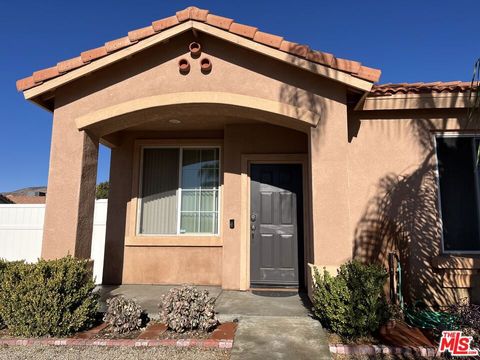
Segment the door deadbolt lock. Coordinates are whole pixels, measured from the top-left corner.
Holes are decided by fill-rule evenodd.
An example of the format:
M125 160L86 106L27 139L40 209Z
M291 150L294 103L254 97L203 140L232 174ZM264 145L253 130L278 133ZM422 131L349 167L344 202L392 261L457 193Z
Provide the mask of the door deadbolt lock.
M251 220L252 222L256 221L256 214L251 214Z

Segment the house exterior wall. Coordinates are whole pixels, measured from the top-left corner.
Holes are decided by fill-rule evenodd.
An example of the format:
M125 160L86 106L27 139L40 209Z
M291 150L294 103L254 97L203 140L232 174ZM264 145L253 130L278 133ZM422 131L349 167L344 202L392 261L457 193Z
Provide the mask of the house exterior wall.
M238 252L241 243L245 252L245 234L240 230L245 224L238 216L239 197L241 193L241 163L243 154L308 154L308 126L294 119L270 118L255 110L231 108L221 112L219 108L203 108L183 106L172 109L167 107L133 114L128 118L115 119L111 122L126 124L128 129L115 133L119 145L112 149L111 166L111 189L107 229L104 283L133 283L140 282L170 283L187 282L222 285L227 288L244 289L248 287L245 276L241 275ZM55 121L72 126L74 120L102 109L116 106L133 99L182 92L215 91L221 94L238 94L294 106L300 118L306 110L320 115L325 119L331 113L330 122L334 123L335 108L344 108L346 86L320 77L312 77L311 73L265 57L205 35L195 38L190 32L97 72L93 76L83 78L64 86L55 96ZM131 226L134 181L132 169L135 165L135 141L139 139L158 139L167 137L174 139L217 139L223 142L224 170L222 233L219 239L212 238L208 244L182 246L181 239L173 239L171 243L164 239L158 239L155 246L140 244L133 234L135 229ZM212 73L206 75L200 72L198 61L189 57L188 44L193 40L199 41L213 65ZM185 121L181 131L175 131L166 121L175 116L184 119L197 117L197 121ZM188 58L192 65L190 73L184 76L178 72L178 60L182 57ZM61 133L52 140L52 165L62 154L54 151L55 146L61 149ZM88 128L89 134L106 136L111 129L110 125ZM52 196L61 198L68 189L54 188ZM227 233L227 220L236 218L236 228ZM182 274L173 270L185 268L187 264L198 271L189 271ZM67 252L66 246L55 249L58 256ZM57 218L52 228L59 228L61 221ZM59 170L70 171L66 162ZM278 122L281 127L267 125L268 122ZM72 232L72 226L66 226L63 231ZM149 131L133 131L140 126ZM52 242L46 241L45 248L50 249Z
M477 256L442 255L441 242L442 236L441 217L439 211L437 167L434 138L435 134L455 130L461 131L466 126L465 109L432 110L367 112L357 113L349 119L349 127L354 134L348 146L348 161L350 228L349 242L353 242L353 256L368 261L380 262L387 266L389 252L394 250L399 253L404 271L404 294L410 301L421 300L431 305L448 305L469 297L478 302L478 265L474 260Z
M307 154L307 134L267 124L242 124L239 118L239 123L226 126L224 131L166 132L128 132L123 135L122 145L112 150L110 177L109 213L107 225L104 283L149 283L164 284L191 283L205 285L220 285L225 288L234 289L246 288L241 282L240 255L242 242L241 229L245 224L240 216L243 190L241 181L242 173L241 163L243 154ZM155 236L137 236L136 231L136 212L132 203L136 201L134 179L138 174L134 163L139 161L135 143L139 141L148 141L148 146L183 145L192 145L192 139L199 145L217 143L221 143L221 178L220 235L209 237L210 244L205 244L202 236ZM229 228L229 219L235 219L236 223L234 230Z
M42 258L53 259L68 255L84 258L90 258L96 181L98 150L98 139L93 138L84 131L78 131L74 123L74 118L70 116L68 110L63 108L56 111L54 115L52 130L52 139L48 183L49 190L47 194L43 241L42 246Z
M242 167L242 155L251 154L308 154L307 142L308 142L306 134L283 128L266 125L228 125L225 130L224 145L224 190L223 207L224 211L223 220L224 235L223 250L223 261L224 265L223 272L222 287L229 289L249 289L249 283L246 277L250 269L244 267L249 256L246 241L250 239L249 232L243 232L250 224L249 219L242 217L242 206L247 206L248 196L242 177L247 175ZM234 219L237 223L234 229L228 229L229 219Z
M347 107L346 86L265 57L206 35L186 33L171 40L62 87L56 93L43 257L50 258L71 254L84 257L88 250L89 217L93 212L94 167L99 136L114 136L117 145L112 149L110 177L111 188L108 210L104 283L191 283L220 286L230 289L248 289L246 220L241 215L248 205L247 175L241 159L248 155L301 155L306 157L308 232L306 261L333 271L351 257L385 262L389 249L399 249L411 288L407 295L413 298L429 298L441 303L447 303L466 295L478 296L471 290L476 282L475 261L441 257L440 241L441 235L432 130L463 128L458 119L462 110L363 111L355 112ZM138 186L138 141L179 144L193 141L197 144L216 142L222 147L221 235L202 240L177 238L141 240L135 233L135 214ZM223 94L237 94L294 106L299 119L305 109L320 116L320 123L315 128L291 118L272 118L252 108L185 106L155 108L102 122L86 131L77 131L74 120L104 109L120 106L128 101L165 94L208 91ZM214 67L208 76L200 72L198 60L192 59L186 49L192 40L200 42ZM187 57L192 65L189 75L178 73L178 59ZM178 130L167 122L176 116L186 120ZM235 229L227 228L230 218L236 221ZM450 279L450 287L445 287L445 278Z
M326 109L324 117L318 127L310 129L309 138L309 156L311 183L312 230L314 242L312 263L326 267L329 271L351 258L351 246L348 221L349 217L348 189L349 183L347 170L348 162L347 153L348 137L346 96L343 92L344 100L332 104Z

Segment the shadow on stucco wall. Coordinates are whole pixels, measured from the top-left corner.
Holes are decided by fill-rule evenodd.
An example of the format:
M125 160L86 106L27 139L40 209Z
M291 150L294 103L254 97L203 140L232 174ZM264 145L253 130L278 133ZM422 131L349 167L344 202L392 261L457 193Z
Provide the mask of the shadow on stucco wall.
M376 182L375 194L370 198L354 231L353 257L368 262L376 262L388 267L388 253L394 251L399 254L402 266L403 285L402 289L407 303L412 304L416 301L421 301L432 307L441 307L458 301L472 293L467 287L461 288L446 287L444 281L445 270L436 269L433 265L433 259L442 255L441 241L442 229L438 195L437 164L433 132L451 129L453 122L456 129L471 131L478 121L469 124L464 116L456 110L444 112L434 110L428 114L413 116L408 113L393 115L399 119L408 119L408 127L418 146L418 158L423 160L417 165L412 163L413 169L397 173L391 172L386 174ZM376 114L372 118L383 119L390 119L390 114ZM434 108L434 103L425 103L426 108Z
M332 85L330 80L312 75L318 72L317 65L304 59L308 50L305 45L291 44L288 50L289 53L298 54L299 56L290 56L291 63L305 70L297 68L293 76L280 79L283 83L280 89L279 100L281 104L289 105L295 107L295 118L303 118L307 113L315 116L314 120L317 124L315 128L305 128L304 130L309 138L316 139L312 141L308 140L309 155L312 151L311 147L319 147L324 138L326 123L328 117L330 101L342 102L344 93L343 85ZM306 261L306 263L315 263L315 249L313 235L313 218L310 214L307 218L308 220L307 227L304 232L304 244L305 258L300 257L299 261ZM309 213L313 214L312 191L312 181L308 181L308 185L311 189L306 189L310 195L305 199L308 201L307 206ZM305 266L305 275L307 279L309 275L309 267ZM306 171L311 177L311 170Z
M317 116L315 120L318 124L316 128L322 132L325 126L325 120L327 116L328 100L331 99L341 101L336 95L335 86L326 86L325 82L330 80L323 79L312 75L318 72L317 65L300 57L294 56L290 56L291 63L300 68L303 67L305 70L296 69L295 76L286 79L282 79L283 83L280 89L279 102L283 104L290 105L295 107L295 118L303 118L308 112ZM307 51L304 45L292 44L288 50L290 53L303 54Z
M430 152L420 166L414 171L408 174L399 174L391 173L386 175L378 181L375 195L370 199L362 216L355 230L353 256L371 262L379 262L386 266L388 262L388 254L393 251L398 252L403 269L403 291L406 298L409 302L416 300L434 300L441 288L441 278L433 272L430 264L432 257L439 254L437 243L441 236L441 228L437 202L435 168L432 162L433 152Z

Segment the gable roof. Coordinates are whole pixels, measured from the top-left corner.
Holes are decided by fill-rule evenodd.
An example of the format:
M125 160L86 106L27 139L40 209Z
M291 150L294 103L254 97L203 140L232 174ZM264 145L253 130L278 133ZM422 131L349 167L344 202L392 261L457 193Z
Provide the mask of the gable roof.
M54 66L34 72L31 76L18 80L16 84L18 92L31 89L55 78L61 77L70 72L85 66L102 58L107 57L120 50L142 42L159 33L188 21L194 21L204 23L227 32L243 37L258 43L323 66L346 73L360 79L370 82L377 82L381 74L380 70L363 66L360 62L338 58L332 54L310 49L307 45L302 45L285 40L279 36L260 31L255 27L237 23L232 19L212 14L207 10L192 6L180 11L175 15L152 22L150 26L130 31L127 36L107 42L103 46L85 51L77 57L59 62Z

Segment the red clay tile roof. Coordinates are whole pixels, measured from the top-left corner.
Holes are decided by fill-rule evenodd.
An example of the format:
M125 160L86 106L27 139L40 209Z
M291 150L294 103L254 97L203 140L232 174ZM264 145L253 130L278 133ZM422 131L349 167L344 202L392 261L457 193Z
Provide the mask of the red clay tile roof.
M60 62L55 66L34 72L32 76L18 80L16 84L18 91L23 91L39 85L46 81L62 75L121 49L125 48L167 29L189 20L204 22L210 25L250 39L254 41L335 69L343 71L361 79L373 82L378 81L381 74L380 70L363 66L358 62L337 58L331 54L313 50L306 46L284 40L282 37L259 31L256 27L240 24L231 19L211 14L206 10L193 7L189 7L176 13L176 15L155 21L149 26L128 32L128 36L107 42L101 47L82 52L80 56Z
M471 82L453 81L449 82L435 82L425 83L421 82L413 83L406 83L390 84L392 83L378 85L374 85L370 93L370 96L382 96L400 94L442 93L465 92L471 89Z

